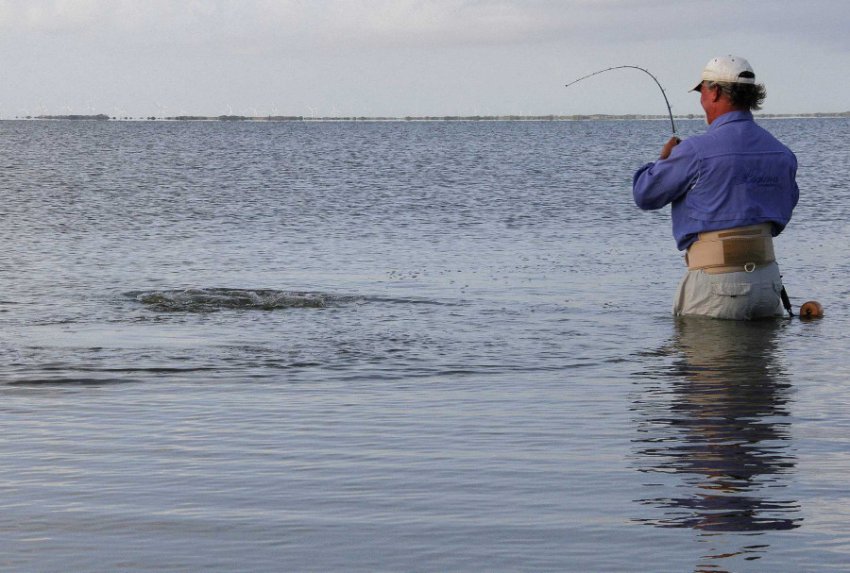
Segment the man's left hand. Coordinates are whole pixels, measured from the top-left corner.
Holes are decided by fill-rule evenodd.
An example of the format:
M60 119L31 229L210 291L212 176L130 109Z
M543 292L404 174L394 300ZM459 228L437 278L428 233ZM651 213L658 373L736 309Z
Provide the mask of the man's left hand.
M674 136L663 146L659 159L663 160L668 158L671 153L673 148L680 143L681 143L681 139L675 136Z

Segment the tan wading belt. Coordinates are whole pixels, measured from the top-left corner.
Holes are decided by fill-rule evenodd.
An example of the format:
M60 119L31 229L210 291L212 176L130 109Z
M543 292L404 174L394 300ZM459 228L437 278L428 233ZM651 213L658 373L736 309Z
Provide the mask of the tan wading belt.
M686 261L689 270L701 270L711 274L738 272L749 272L775 261L770 222L759 225L735 228L718 231L699 233L697 241L690 246L686 254Z

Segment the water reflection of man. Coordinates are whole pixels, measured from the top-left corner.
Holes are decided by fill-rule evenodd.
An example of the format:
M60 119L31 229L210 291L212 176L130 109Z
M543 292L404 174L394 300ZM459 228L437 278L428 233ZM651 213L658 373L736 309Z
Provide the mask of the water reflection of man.
M684 483L675 487L682 495L639 500L643 503L665 510L663 518L639 520L662 527L690 527L705 531L744 532L791 529L799 526L798 505L795 500L767 498L782 491L784 476L794 468L795 460L788 450L789 426L782 418L788 415L788 386L775 352L776 336L782 324L774 321L741 322L682 317L677 320L673 351L677 357L672 367L661 371L671 382L659 390L644 392L634 405L643 414L639 423L640 471L678 476Z

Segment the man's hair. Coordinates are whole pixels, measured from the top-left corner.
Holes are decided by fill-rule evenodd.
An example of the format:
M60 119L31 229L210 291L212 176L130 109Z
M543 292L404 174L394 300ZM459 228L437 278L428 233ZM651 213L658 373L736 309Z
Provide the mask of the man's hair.
M766 97L766 90L763 84L750 84L723 82L711 82L707 82L709 87L718 87L722 93L729 97L735 107L753 110L760 110L763 103Z

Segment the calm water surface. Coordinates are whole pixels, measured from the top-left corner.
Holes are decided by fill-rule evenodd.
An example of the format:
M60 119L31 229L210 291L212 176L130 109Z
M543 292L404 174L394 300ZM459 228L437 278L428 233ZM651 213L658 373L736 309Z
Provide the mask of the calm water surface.
M670 317L671 298L684 267L671 238L668 212L640 213L630 201L631 173L658 152L667 137L664 122L362 123L0 122L0 242L0 567L5 571L789 571L846 571L850 558L850 409L847 353L850 223L850 121L843 119L763 120L798 155L802 198L794 219L776 245L791 301L820 300L828 313L822 321L781 320L744 324ZM686 135L705 129L696 121L680 125Z

